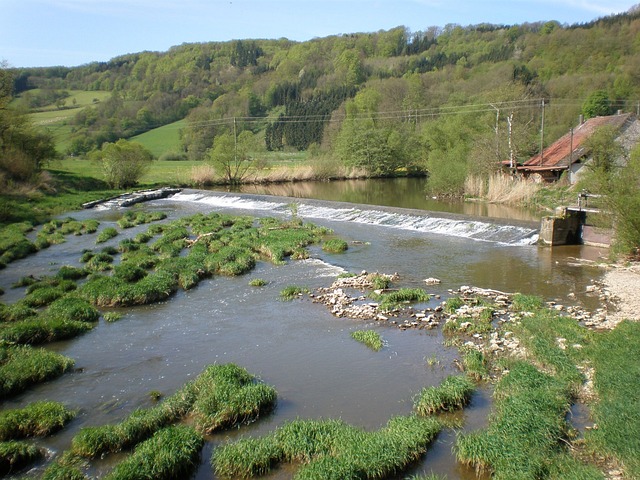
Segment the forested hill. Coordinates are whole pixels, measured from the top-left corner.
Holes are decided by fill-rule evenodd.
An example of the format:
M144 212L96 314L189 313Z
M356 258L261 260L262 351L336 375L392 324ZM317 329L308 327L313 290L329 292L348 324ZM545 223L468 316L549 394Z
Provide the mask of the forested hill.
M81 154L106 142L128 137L186 117L182 138L184 154L194 159L202 158L220 132L233 126L253 133L269 149L293 148L306 149L313 144L323 151L339 152L342 158L362 163L373 156L415 162L442 155L465 156L486 142L493 155L505 157L507 122L512 122L513 147L519 157L525 157L539 147L539 120L544 109L546 117L545 143L562 134L575 123L585 101L597 92L610 109L636 110L640 92L640 9L634 8L627 13L576 25L543 22L509 26L485 24L463 27L454 24L411 33L401 26L388 31L331 36L299 43L288 40L240 40L179 45L166 52L143 52L116 57L109 62L89 64L73 68L40 68L16 70L16 95L38 88L30 98L67 90L112 91L111 97L83 110L72 119L73 140L68 153ZM398 167L382 163L378 170Z

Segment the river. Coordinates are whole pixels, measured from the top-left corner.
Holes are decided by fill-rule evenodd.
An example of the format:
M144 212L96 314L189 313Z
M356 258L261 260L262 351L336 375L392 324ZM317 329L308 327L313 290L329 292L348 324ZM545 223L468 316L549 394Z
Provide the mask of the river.
M47 347L75 359L78 370L3 403L3 407L18 407L39 399L57 400L81 412L66 429L39 442L54 453L63 451L81 427L118 422L136 408L152 406L148 392L156 390L168 395L200 373L207 364L235 362L277 389L279 402L274 413L249 426L212 436L205 447L196 479L215 479L209 464L210 453L219 443L242 436L266 434L287 420L298 418L338 418L367 430L380 428L393 416L411 413L415 396L426 386L436 385L448 375L457 372L453 364L457 351L444 346L440 330L401 330L390 324L335 318L321 305L308 300L280 301L278 292L292 284L314 288L328 286L339 273L368 271L399 274L398 287L422 287L443 299L428 302L434 307L463 284L506 291L542 295L545 299L566 302L568 293L576 293L576 301L594 308L596 301L583 293L599 270L579 265L575 257L597 258L607 252L587 247L546 248L535 245L536 233L528 213L512 221L486 216L475 218L466 215L432 214L417 206L395 205L381 208L354 196L360 205L305 199L295 194L296 213L305 220L328 227L351 245L345 254L329 254L314 246L309 260L289 262L282 267L260 262L252 273L238 277L214 277L187 292L181 291L165 303L123 310L124 319L112 324L102 321L90 332L74 340L52 344ZM169 213L167 221L198 212L222 211L230 214L291 216L293 199L242 194L191 190L137 207ZM5 288L4 303L18 300L24 292L9 286L26 274L42 275L54 273L62 264L78 265L81 249L96 248L94 236L79 236L7 266L0 278L0 287ZM433 472L451 479L477 479L474 472L456 463L451 451L456 433L444 430L423 460L401 476ZM482 427L490 410L490 390L481 387L461 416L466 430ZM376 329L386 342L381 352L373 352L350 338L350 331L366 328ZM113 208L74 212L74 218L96 217L104 228L114 225L122 212ZM103 476L119 457L113 456L92 466L91 475ZM126 230L105 245L113 245L148 228L144 226ZM294 470L285 466L269 478L291 478ZM252 277L268 281L262 289L249 286ZM423 280L428 277L440 278L442 284L427 287Z

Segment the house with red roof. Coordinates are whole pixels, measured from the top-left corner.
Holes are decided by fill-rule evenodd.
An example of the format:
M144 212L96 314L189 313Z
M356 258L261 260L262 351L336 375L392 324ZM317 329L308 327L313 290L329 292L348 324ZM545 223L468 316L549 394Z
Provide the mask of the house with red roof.
M567 172L570 183L575 183L580 176L581 171L590 160L590 152L585 141L599 128L606 126L612 127L620 133L616 141L620 142L626 153L640 141L640 122L635 115L628 113L608 116L601 116L590 118L576 127L539 153L517 167L517 171L525 176L538 175L547 181L557 181L563 173Z

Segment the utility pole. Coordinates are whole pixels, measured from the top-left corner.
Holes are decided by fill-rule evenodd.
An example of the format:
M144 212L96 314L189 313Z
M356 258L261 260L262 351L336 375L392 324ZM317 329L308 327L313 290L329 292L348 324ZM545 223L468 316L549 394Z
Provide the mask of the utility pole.
M499 144L499 123L500 111L495 105L491 104L488 104L496 110L495 134L496 136L496 157L498 161L500 161Z
M512 134L513 112L511 112L508 117L507 119L508 123L508 143L510 155L510 167L512 170L515 169L514 155L512 143Z
M237 132L236 117L233 118L234 139L234 165L238 166L237 165Z
M540 145L540 166L542 166L544 161L544 130L545 108L545 101L543 97L541 107L542 110L541 113L541 133L540 138L541 136Z

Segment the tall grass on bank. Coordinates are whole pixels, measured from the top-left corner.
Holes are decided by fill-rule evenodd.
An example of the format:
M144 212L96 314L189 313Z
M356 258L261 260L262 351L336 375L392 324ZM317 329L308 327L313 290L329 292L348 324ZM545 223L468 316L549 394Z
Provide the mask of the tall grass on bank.
M56 353L42 349L38 349L27 346L9 346L0 344L0 399L14 395L23 391L32 385L56 378L72 368L74 364L73 360Z
M465 195L485 200L491 203L503 203L515 205L530 204L537 193L544 186L529 179L518 178L500 173L496 173L486 178L471 175L466 178L464 187L465 191Z
M585 435L588 446L594 451L616 459L623 467L625 478L640 478L640 322L622 322L613 331L597 336L591 349L592 366L595 370L594 385L599 400L591 411L598 428L590 431Z
M351 337L357 341L364 344L371 349L375 351L380 351L383 347L383 342L382 338L379 333L372 330L357 330L352 332L351 333Z
M31 404L24 408L18 409L8 409L0 412L0 441L15 440L31 437L44 436L48 435L60 429L75 416L74 412L69 410L63 405L57 402L45 401L39 401Z
M0 477L18 471L42 457L42 452L35 446L31 444L19 441L9 441L5 442L0 442Z
M526 349L532 363L513 361L506 364L508 371L497 384L494 394L495 409L485 430L461 435L456 444L456 452L459 460L474 466L478 469L492 471L494 479L539 478L587 479L603 478L596 468L582 464L572 457L566 447L569 428L565 418L583 378L575 364L583 358L583 348L560 348L557 338L565 338L568 345L589 345L590 333L571 319L559 316L554 312L540 308L532 317L523 317L519 325L514 326L517 335ZM522 305L531 308L531 299L523 299Z
M105 453L113 453L129 448L145 440L161 429L177 422L188 415L193 417L195 426L199 431L209 433L217 430L257 419L262 414L272 409L276 401L276 394L273 388L260 383L244 369L233 364L209 366L194 380L153 408L137 410L122 422L117 424L83 428L72 440L72 452L76 455L93 458Z
M236 477L247 477L266 474L279 463L301 462L302 466L293 478L300 479L334 479L339 480L354 478L382 479L393 473L401 471L421 456L441 429L440 423L435 419L411 415L392 418L385 427L375 432L366 432L337 420L297 420L287 423L270 434L258 439L250 438L237 441L216 449L211 459L217 476Z
M414 409L419 415L426 416L436 413L455 410L462 408L468 403L475 388L474 382L467 375L461 375L457 376L448 376L438 387L433 387L423 388L419 396L414 405Z
M204 443L204 437L189 426L182 425L167 427L155 433L150 439L143 442L137 446L133 454L115 467L112 472L104 478L108 480L153 479L158 480L169 479L188 478L195 469L199 463L200 452Z

